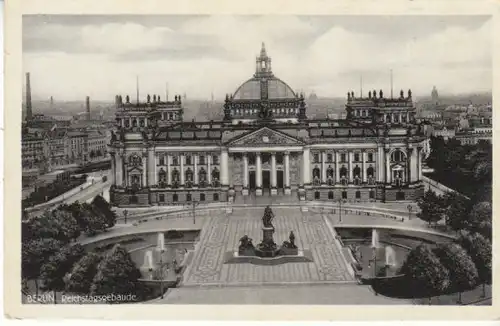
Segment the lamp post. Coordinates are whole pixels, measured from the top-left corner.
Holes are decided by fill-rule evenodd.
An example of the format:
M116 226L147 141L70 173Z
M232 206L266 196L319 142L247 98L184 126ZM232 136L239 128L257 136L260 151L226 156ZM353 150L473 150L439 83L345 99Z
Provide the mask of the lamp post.
M128 210L126 210L126 208L123 212L124 218L124 222L126 225L127 221Z
M342 199L339 199L338 204L339 202L339 223L343 222L342 221L342 216L341 212L342 206Z
M413 209L413 207L409 204L407 207L409 214L409 220L411 220L411 213Z
M192 210L193 220L193 224L196 224L196 217L195 210L196 206L200 205L199 204L199 202L195 201L193 201L191 205L192 205Z

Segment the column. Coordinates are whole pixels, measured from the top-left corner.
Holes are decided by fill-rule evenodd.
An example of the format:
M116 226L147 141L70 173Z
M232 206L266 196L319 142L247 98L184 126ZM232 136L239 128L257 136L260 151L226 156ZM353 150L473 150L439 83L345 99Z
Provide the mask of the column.
M221 184L224 188L225 185L227 187L229 184L229 180L228 161L228 153L226 148L223 148L221 152L221 158L220 162L221 172L220 170L221 178Z
M276 153L274 152L272 153L271 154L271 195L277 195L277 180L276 161Z
M407 122L409 125L410 121L410 117L409 112L406 113L407 117Z
M353 181L353 162L352 164L353 158L353 152L348 152L348 169L349 169L348 173L349 179L349 183L352 183Z
M148 163L147 153L143 152L142 161L143 174L142 179L142 187L147 187L147 161Z
M115 155L116 161L115 165L116 173L116 183L115 183L118 187L122 187L123 185L123 158L120 152Z
M129 118L129 126L131 129L132 125L132 118Z
M198 172L198 156L196 153L194 156L193 154L194 166L194 185L197 186L198 186L199 179Z
M422 147L418 147L417 150L417 166L418 176L418 180L422 180L422 166L421 157Z
M249 175L248 166L248 157L247 153L243 153L243 165L244 163L243 172L243 187L242 194L244 195L248 195L249 193L249 188L248 190L249 185L248 180Z
M306 185L310 185L311 181L310 179L311 174L310 167L310 150L308 147L304 147L303 154L303 184Z
M262 194L262 174L261 159L261 155L260 153L256 153L256 194L257 196L261 196Z
M111 154L110 152L111 160L111 171L112 185L115 185L116 187L116 179L117 181L116 174L117 174L116 163L115 161L117 157L113 151Z
M377 182L384 182L385 184L385 172L386 170L384 164L385 164L385 160L384 151L383 147L379 146L378 149L377 155L378 155L376 162L376 166Z
M180 183L181 187L184 187L185 180L184 167L184 158L185 158L184 154L181 154L180 157Z
M212 157L211 153L207 155L207 183L210 185L212 181L211 174L211 163Z
M157 184L156 177L156 158L154 148L148 148L148 177L147 184L150 188L151 187Z
M362 182L365 183L367 182L366 165L366 153L364 150L362 153L362 173L361 171L362 178Z
M146 116L144 119L144 124L146 128L147 126L148 120Z
M386 180L385 180L387 184L390 184L392 179L390 168L390 156L389 151L391 151L387 148L386 150L385 148L385 156L386 174Z
M412 174L415 172L413 172L411 167L412 159L412 154L414 150L413 148L409 148L407 149L406 162L406 183L410 184L412 181Z
M171 163L171 156L169 155L166 156L167 164L167 182L168 186L171 186L172 182L172 177L171 172L172 174Z
M334 154L335 156L335 169L336 173L335 178L335 183L339 183L340 181L340 168L339 159L340 153L337 151L336 150Z
M290 165L289 158L290 154L289 152L285 152L284 160L285 176L284 174L285 180L284 179L285 185L285 194L287 195L291 194L290 181Z
M326 152L322 152L321 159L322 160L321 165L321 172L322 170L321 178L321 182L322 184L326 184L326 178L327 180L326 171Z

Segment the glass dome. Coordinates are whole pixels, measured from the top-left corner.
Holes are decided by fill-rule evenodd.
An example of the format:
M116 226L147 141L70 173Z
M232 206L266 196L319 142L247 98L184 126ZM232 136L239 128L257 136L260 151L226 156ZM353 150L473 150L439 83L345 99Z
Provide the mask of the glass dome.
M254 100L261 99L261 85L265 86L266 85L263 79L256 78L252 78L245 82L238 88L234 94L233 98L237 100ZM284 99L295 98L296 96L292 89L284 82L277 78L273 77L267 80L267 89L268 99Z

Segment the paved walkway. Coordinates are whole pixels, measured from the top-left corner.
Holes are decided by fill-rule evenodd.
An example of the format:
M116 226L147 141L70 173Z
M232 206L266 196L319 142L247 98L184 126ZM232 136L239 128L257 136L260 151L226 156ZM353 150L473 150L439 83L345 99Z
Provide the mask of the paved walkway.
M202 232L198 250L195 254L192 265L186 272L183 285L188 286L214 284L228 285L249 284L320 282L353 282L354 280L349 273L340 248L336 247L334 235L327 227L321 215L301 212L299 208L274 208L275 219L273 221L276 231L273 238L278 245L287 239L291 230L295 233L297 246L302 249L311 251L314 261L310 263L290 263L273 266L263 266L248 264L224 264L224 254L236 251L241 237L247 235L254 240L255 245L262 240L262 209L238 209L223 217L214 218Z
M412 304L411 300L406 300L394 299L374 294L370 289L370 287L351 284L322 284L314 285L311 284L307 285L266 286L254 287L228 287L178 288L170 289L163 300L158 300L152 303L165 304L271 304L299 304L317 305L321 304L342 305L393 305Z

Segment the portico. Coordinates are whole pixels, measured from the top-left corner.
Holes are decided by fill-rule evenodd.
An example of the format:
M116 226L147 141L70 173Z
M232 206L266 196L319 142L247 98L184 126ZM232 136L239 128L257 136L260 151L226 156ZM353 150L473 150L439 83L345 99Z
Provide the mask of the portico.
M278 195L278 189L282 189L285 195L291 195L290 164L290 156L292 152L297 153L304 151L302 147L294 146L284 147L277 147L229 148L229 153L238 153L242 155L243 164L242 177L242 194L246 196L253 190L257 196L263 195L263 190L267 189L271 195Z

